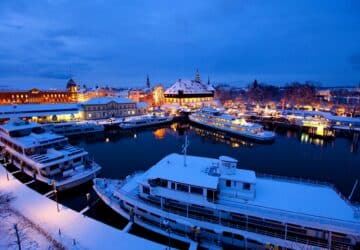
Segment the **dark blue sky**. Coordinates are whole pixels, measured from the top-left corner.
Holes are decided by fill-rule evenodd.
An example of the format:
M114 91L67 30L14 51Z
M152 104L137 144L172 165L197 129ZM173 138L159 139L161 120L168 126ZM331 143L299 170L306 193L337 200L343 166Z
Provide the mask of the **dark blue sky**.
M115 86L138 85L144 84L147 73L153 83L160 82L169 84L180 78L192 78L197 67L205 80L209 76L214 82L233 82L242 87L255 78L261 81L276 84L283 84L287 82L312 80L327 85L356 85L360 80L360 1L319 1L294 0L284 1L252 1L248 0L228 1L154 1L80 0L76 1L64 0L31 1L27 0L0 0L0 84L18 88L43 87L63 87L71 71L76 81L93 85L98 82Z

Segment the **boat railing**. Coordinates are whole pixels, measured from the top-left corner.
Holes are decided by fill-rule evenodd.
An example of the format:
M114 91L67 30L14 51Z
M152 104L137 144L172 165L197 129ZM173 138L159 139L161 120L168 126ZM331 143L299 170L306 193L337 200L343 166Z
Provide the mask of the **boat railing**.
M340 190L333 184L329 182L324 181L320 181L306 178L296 177L292 177L275 175L262 173L258 173L256 174L259 178L260 177L268 178L276 180L284 180L292 182L303 182L308 184L325 186L333 189L348 205L353 206L357 206L353 208L355 209L360 209L360 202L350 200L340 192Z

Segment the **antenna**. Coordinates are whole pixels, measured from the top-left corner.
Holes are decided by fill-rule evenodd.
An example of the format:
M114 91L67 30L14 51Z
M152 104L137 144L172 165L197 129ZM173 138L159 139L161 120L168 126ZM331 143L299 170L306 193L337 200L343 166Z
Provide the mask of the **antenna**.
M186 134L185 136L185 141L182 147L182 152L184 155L184 167L188 166L187 165L186 160L187 153L187 149L189 145L188 138Z

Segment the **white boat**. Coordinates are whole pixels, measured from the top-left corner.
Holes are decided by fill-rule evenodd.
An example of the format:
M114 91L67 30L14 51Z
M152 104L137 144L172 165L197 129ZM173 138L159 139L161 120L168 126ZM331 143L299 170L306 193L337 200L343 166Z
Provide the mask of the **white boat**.
M264 130L262 125L253 123L246 122L245 119L235 117L231 115L219 113L217 110L209 108L204 108L198 112L189 115L189 120L195 123L209 127L215 129L227 132L240 136L260 141L271 141L275 139L275 133L271 131Z
M45 124L44 127L48 130L53 132L57 134L60 134L66 136L79 135L91 133L102 132L104 131L104 127L101 125L91 122L66 122L62 123L53 123Z
M171 154L161 160L145 172L135 173L124 180L94 179L94 189L102 200L116 212L135 223L151 231L185 242L192 243L196 240L199 245L209 249L217 248L276 249L356 249L360 246L360 207L353 204L341 197L337 191L330 185L269 176L258 177L254 171L237 169L237 160L223 155L219 159Z
M89 159L88 152L81 148L69 144L67 138L61 135L46 131L40 124L28 122L20 120L10 120L8 123L0 126L0 140L3 145L3 153L7 161L11 163L26 174L41 182L54 186L60 191L71 188L91 180L100 172L101 168L97 163Z
M140 116L137 116L126 118L119 124L120 128L125 129L137 128L142 127L149 126L166 123L170 122L173 120L173 116L161 115L144 115Z

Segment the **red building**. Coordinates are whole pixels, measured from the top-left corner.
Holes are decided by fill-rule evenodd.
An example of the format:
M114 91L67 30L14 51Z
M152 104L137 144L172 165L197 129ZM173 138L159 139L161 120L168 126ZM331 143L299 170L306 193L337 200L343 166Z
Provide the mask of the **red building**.
M0 91L0 104L29 104L52 103L73 103L78 101L78 96L77 85L72 78L67 83L65 90L42 90L35 88L28 90L18 90Z

